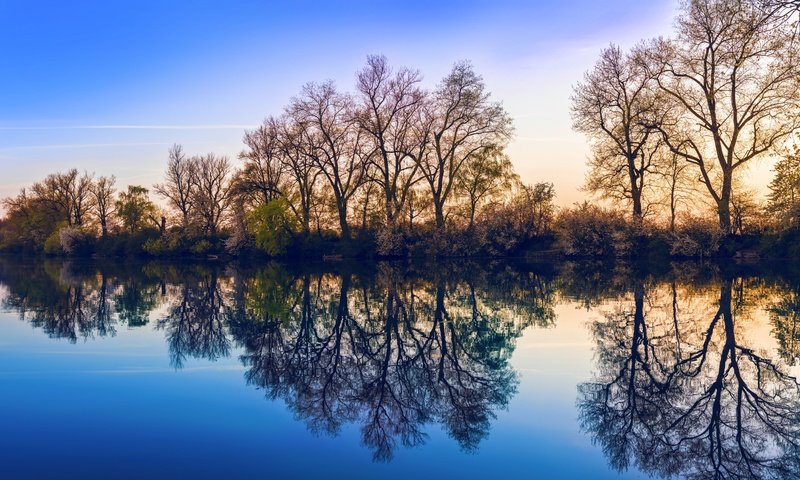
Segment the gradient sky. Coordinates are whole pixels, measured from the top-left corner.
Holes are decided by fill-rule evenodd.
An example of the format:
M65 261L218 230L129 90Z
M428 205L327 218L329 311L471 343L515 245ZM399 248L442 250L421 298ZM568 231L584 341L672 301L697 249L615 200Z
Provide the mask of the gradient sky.
M568 102L572 86L593 64L600 50L611 42L629 46L644 38L669 34L678 0L622 0L601 3L595 0L506 2L358 1L325 2L293 1L269 3L257 1L84 1L54 2L0 0L0 196L7 196L49 173L74 167L101 175L116 174L122 187L133 182L148 186L160 180L170 144L181 143L189 153L215 152L237 157L244 128L260 123L266 115L277 113L305 82L332 79L343 89L352 90L356 73L370 53L386 54L392 64L420 68L427 87L433 87L457 59L471 60L497 100L501 100L516 121L516 137L508 150L523 181L554 181L560 205L581 199L587 149L584 137L571 131Z

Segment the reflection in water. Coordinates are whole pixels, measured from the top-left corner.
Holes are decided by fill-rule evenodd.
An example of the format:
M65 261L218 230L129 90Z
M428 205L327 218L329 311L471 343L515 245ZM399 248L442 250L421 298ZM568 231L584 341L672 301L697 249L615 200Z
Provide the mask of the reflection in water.
M234 266L150 264L134 268L51 261L22 265L0 260L0 282L6 289L2 305L50 336L77 342L148 324L164 334L172 367L181 368L191 359L215 360L236 354L245 368L245 380L272 399L281 400L312 431L335 435L350 423L359 427L363 442L378 460L389 460L397 447L424 444L431 426L438 425L466 451L473 451L488 434L496 411L505 407L516 392L518 377L508 362L524 329L554 326L556 301L586 308L595 349L594 379L578 386L578 407L582 429L603 449L613 469L635 468L658 477L717 478L797 478L800 474L800 390L791 369L800 361L800 287L795 283L697 271L693 275L666 273L644 276L626 267L603 268L564 265L558 274L537 274L517 266L443 265L433 269L387 263L356 271L345 263L319 270L270 264L256 270Z
M449 273L420 276L411 271L382 264L377 271L325 273L291 272L273 263L253 273L231 268L224 272L214 265L179 268L154 264L133 272L86 269L67 263L49 262L17 276L8 265L1 276L10 291L3 303L52 336L71 340L114 334L118 325L133 327L147 324L151 315L156 315L155 328L164 331L172 365L180 369L189 357L214 360L231 355L232 346L241 347L247 382L264 390L270 399L281 399L312 431L337 434L345 423L360 425L363 442L379 461L391 458L396 445L414 446L425 442L427 425L438 424L467 451L474 450L489 431L494 412L506 406L516 390L517 377L508 364L517 338L528 325L548 326L554 322L553 295L545 278L508 269L493 273L490 280L475 268L448 269Z
M632 292L593 325L597 343L597 381L579 385L579 406L582 425L603 448L613 467L624 470L632 460L640 470L663 477L710 478L799 478L798 449L800 438L800 398L797 380L788 373L789 366L776 359L769 358L753 331L748 330L751 307L748 295L759 296L759 284L741 279L725 278L706 288L678 288L675 284L654 286L639 282L633 286Z

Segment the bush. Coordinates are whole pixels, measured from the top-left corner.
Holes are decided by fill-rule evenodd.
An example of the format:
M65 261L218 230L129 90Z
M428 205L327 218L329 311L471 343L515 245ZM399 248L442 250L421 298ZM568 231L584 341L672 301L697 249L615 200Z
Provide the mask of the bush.
M692 257L707 257L716 255L719 251L724 235L716 222L712 220L700 217L689 217L682 222L680 226L672 236L670 241L671 247L670 253L675 256Z
M555 222L555 231L558 245L567 256L601 257L618 257L631 255L641 234L633 225L624 218L623 214L617 211L603 208L585 202L562 211Z
M58 232L58 237L61 251L69 255L88 255L93 251L95 240L93 233L78 227L63 227Z

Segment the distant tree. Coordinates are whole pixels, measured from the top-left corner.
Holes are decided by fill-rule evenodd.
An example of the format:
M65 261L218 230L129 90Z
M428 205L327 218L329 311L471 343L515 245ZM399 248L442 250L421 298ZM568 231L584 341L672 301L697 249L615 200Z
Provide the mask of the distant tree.
M605 196L630 202L634 223L641 223L644 214L643 193L651 184L650 175L656 166L653 160L658 158L658 128L665 108L654 86L653 78L637 52L623 53L615 44L603 50L593 70L586 74L584 80L575 86L572 101L572 115L575 129L587 135L592 143L593 151L586 185L588 190Z
M30 190L37 200L58 214L66 221L67 225L82 226L86 214L92 209L90 188L92 183L92 176L87 173L81 175L76 168L64 173L49 174L43 181L34 184Z
M211 236L217 236L225 215L228 211L232 197L231 181L232 169L227 157L210 153L205 155L194 157L195 179L196 186L192 198L192 205L203 224L204 231Z
M131 233L136 233L146 226L150 221L153 224L158 225L156 206L150 200L148 194L148 189L142 186L130 185L126 191L120 192L118 199L115 203L116 214L122 222L124 227Z
M482 79L468 62L461 62L454 65L453 69L438 86L426 104L426 117L421 128L428 131L431 145L416 158L422 176L429 187L434 212L435 226L440 229L445 225L445 205L452 196L457 178L466 164L487 148L503 149L512 135L512 121L502 104L492 101Z
M154 185L155 192L166 200L170 208L178 213L183 228L189 227L193 212L194 202L197 185L195 160L186 156L181 145L175 144L169 150L169 158L163 183Z
M699 170L700 177L716 206L720 226L726 234L732 231L731 201L733 194L734 173L744 164L768 154L800 126L800 51L797 47L796 32L791 23L758 0L692 0L684 3L677 21L677 34L674 40L656 40L648 50L651 67L661 90L672 98L679 108L677 122L663 129L667 143L671 150Z
M775 174L769 186L770 192L769 196L768 211L782 223L784 227L793 228L800 226L800 147L795 147L794 154L790 154L783 157L776 163L774 170Z
M117 180L113 175L109 177L102 176L96 179L91 186L90 190L93 197L94 212L101 229L101 235L104 239L107 236L109 223L114 211L114 199L116 192L114 186Z

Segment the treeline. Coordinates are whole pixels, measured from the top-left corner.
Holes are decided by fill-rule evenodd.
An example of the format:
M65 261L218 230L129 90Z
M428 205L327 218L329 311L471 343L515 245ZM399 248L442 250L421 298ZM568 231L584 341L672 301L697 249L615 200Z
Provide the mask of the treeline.
M672 252L714 252L732 236L779 236L786 253L799 254L797 233L800 208L800 153L797 134L800 130L800 47L798 35L799 2L775 0L689 0L682 2L672 37L643 41L627 52L612 44L602 52L594 68L575 86L572 101L574 128L588 137L593 147L585 189L628 209L631 228L643 230L645 235L660 227L672 233L682 229L688 234L674 242ZM747 184L747 168L758 159L779 157L767 204L758 204L755 193Z
M6 249L43 251L49 253L141 253L153 255L242 253L259 250L271 255L319 253L329 254L428 255L509 254L550 234L554 192L551 184L526 185L521 183L504 151L513 133L512 120L501 104L492 100L482 80L468 63L460 63L431 91L423 89L419 72L406 68L392 69L384 57L371 56L358 74L354 93L341 92L331 82L307 84L279 115L269 116L260 127L246 132L238 166L225 157L212 154L188 156L179 145L172 147L163 181L150 189L134 185L117 194L114 177L98 177L76 170L52 175L5 201L6 216L0 228L2 245ZM161 199L165 208L159 208L150 197L151 192Z
M628 52L611 45L573 91L572 108L575 129L587 135L592 147L585 190L607 202L605 207L587 203L556 211L552 183L526 185L519 180L505 151L513 135L513 122L501 103L493 100L483 81L468 62L459 63L432 89L424 89L420 72L407 68L392 68L383 56L371 56L357 75L353 92L342 92L331 82L307 84L284 108L244 135L244 147L236 163L216 154L188 155L178 144L171 149L163 181L153 187L133 186L117 193L114 177L97 177L77 170L51 175L4 202L6 216L0 223L0 249L58 254L237 255L259 251L267 255L428 256L517 255L532 251L558 252L573 256L666 256L697 257L756 253L787 257L800 257L800 151L796 134L800 131L800 57L797 3L768 0L688 0L682 3L674 36L642 42ZM759 158L779 157L767 204L760 205L746 182L746 168Z

